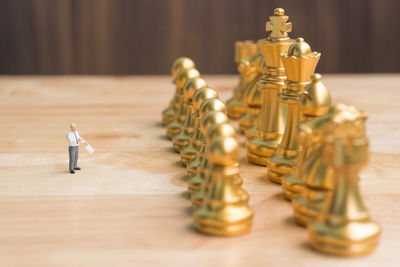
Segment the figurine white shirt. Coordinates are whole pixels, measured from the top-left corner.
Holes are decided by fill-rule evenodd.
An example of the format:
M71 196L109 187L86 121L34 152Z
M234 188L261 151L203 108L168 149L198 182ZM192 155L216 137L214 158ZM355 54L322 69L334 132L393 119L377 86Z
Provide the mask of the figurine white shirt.
M79 135L78 131L72 132L74 131L69 131L67 134L67 139L70 147L71 146L79 146L79 141L78 141L81 137ZM80 140L84 143L86 142L82 139Z

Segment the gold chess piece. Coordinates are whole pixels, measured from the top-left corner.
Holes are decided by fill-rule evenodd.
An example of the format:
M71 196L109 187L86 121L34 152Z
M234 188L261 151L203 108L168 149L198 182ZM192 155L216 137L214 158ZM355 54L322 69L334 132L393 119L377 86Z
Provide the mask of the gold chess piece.
M284 10L278 7L274 11L274 15L269 17L270 21L266 22L266 31L270 31L269 36L265 39L258 40L258 45L263 54L264 64L261 77L257 82L256 87L261 91L262 105L259 115L256 122L256 134L250 135L246 143L248 161L252 163L266 166L268 157L275 151L282 139L283 134L286 121L286 107L279 102L278 95L283 89L286 78L285 68L281 59L280 54L287 51L290 46L294 41L288 37L287 32L292 31L292 24L287 22L289 17L284 14Z
M192 116L193 104L192 100L194 92L201 88L208 86L207 82L203 79L199 77L195 77L188 80L185 84L183 90L184 100L183 109L183 113L186 113L186 117L182 127L180 131L173 139L173 147L176 152L180 152L184 147L188 145L190 137L194 131L194 120Z
M284 133L281 142L273 154L268 158L267 163L268 167L267 176L270 181L281 184L282 178L290 172L295 162L300 151L300 147L297 140L297 127L301 120L302 114L299 103L300 97L304 91L306 86L311 82L311 75L313 74L321 54L317 52L312 52L311 48L302 38L299 38L290 46L288 51L281 54L281 59L285 67L287 78L285 82L286 86L278 96L282 104L287 106L287 118Z
M181 129L184 121L186 117L185 111L183 105L184 103L183 88L187 80L196 77L200 77L200 74L197 69L193 68L189 68L183 69L178 73L176 80L176 86L177 88L176 93L178 100L176 107L174 116L172 121L167 124L167 136L171 139L177 135Z
M239 185L235 183L235 178L239 173L238 159L239 155L239 145L235 137L215 136L212 140L207 149L210 162L212 163L210 173L212 183L204 200L201 206L193 212L195 228L200 232L213 235L236 235L245 233L250 230L252 225L253 211L248 204L248 194Z
M229 122L228 118L225 113L216 111L211 111L201 116L201 128L204 137L202 141L202 149L201 147L202 154L201 161L196 171L190 178L188 184L188 189L191 195L192 203L195 208L199 205L204 197L205 192L201 190L201 186L202 186L208 173L208 165L207 146L209 138L207 138L207 134L212 127L218 124L228 123Z
M312 247L320 251L331 254L350 256L362 255L372 252L376 248L379 241L381 230L380 226L375 222L371 220L368 212L363 203L359 190L359 173L363 167L367 164L368 158L368 139L366 135L365 122L367 118L366 114L351 106L340 105L336 105L328 112L328 116L332 116L329 123L324 123L323 118L320 125L313 124L312 132L316 131L321 132L324 136L324 148L323 155L324 159L333 171L335 179L331 202L317 219L309 224L310 242Z
M245 114L241 117L239 123L239 127L240 133L244 134L253 126L256 119L260 111L261 105L262 104L261 93L256 86L256 81L259 79L261 71L260 70L264 64L261 51L258 52L247 58L241 60L238 68L240 73L243 77L243 81L242 81L244 89L243 100L246 106L246 110Z
M172 66L171 72L173 77L173 81L172 83L176 85L176 78L179 72L183 69L191 68L195 68L195 64L192 59L191 59L187 57L179 57L179 58L175 60ZM176 91L169 105L162 113L162 121L165 127L169 122L173 120L177 107L179 101Z
M194 132L190 138L189 143L181 152L181 159L182 163L186 166L189 174L193 174L197 169L198 164L199 166L200 160L196 157L201 147L203 137L202 133L200 129L200 116L199 111L200 107L204 100L214 98L218 98L218 95L213 89L206 87L197 90L193 95L193 112L192 116L194 121Z
M238 119L243 116L246 112L246 105L243 101L243 95L245 90L246 84L246 79L243 73L241 71L240 74L239 83L234 91L234 95L226 103L228 110L228 117L231 119ZM242 59L246 58L254 54L258 51L257 43L247 40L249 41L239 41L235 42L235 63L239 65Z
M311 121L321 116L327 112L331 105L331 97L328 90L321 81L321 75L317 73L312 75L312 82L306 87L305 91L300 98L300 109L303 114L303 122ZM304 188L304 174L306 166L310 153L309 142L304 141L303 143L299 143L301 147L299 155L290 173L282 179L282 187L285 198L291 200Z

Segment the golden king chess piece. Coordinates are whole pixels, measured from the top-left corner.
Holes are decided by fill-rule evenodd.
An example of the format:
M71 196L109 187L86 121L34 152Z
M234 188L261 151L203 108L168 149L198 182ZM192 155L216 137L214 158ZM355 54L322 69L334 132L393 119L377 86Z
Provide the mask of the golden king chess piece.
M310 121L321 116L327 112L331 105L331 97L328 90L321 81L321 75L317 73L312 75L312 82L306 87L305 91L300 98L300 110L302 110L303 116L302 122ZM290 173L282 179L282 186L284 197L289 200L291 200L304 188L304 174L307 162L310 155L310 150L308 141L303 139L304 143L299 143L301 147L300 151L301 151Z
M278 96L282 104L287 106L287 120L283 136L279 145L273 154L268 158L267 163L268 167L267 176L270 181L281 184L282 178L290 172L295 162L300 151L300 147L297 140L297 127L302 118L302 112L299 103L300 97L304 91L306 86L311 82L311 75L313 74L321 54L317 52L312 52L311 47L301 38L299 38L290 46L288 51L281 54L281 59L284 64L287 76L285 83L286 86Z
M351 106L337 105L329 112L332 117L331 123L320 125L316 128L312 128L312 131L319 131L325 135L323 157L333 171L335 179L331 201L317 219L311 222L308 226L311 246L317 250L331 254L350 256L362 255L372 252L376 248L379 241L381 230L380 226L371 220L368 212L363 203L359 190L359 173L363 167L367 164L368 158L368 139L366 135L365 122L367 118L366 114Z
M187 80L196 77L200 77L200 74L197 69L191 68L183 69L178 73L176 80L176 89L177 87L176 93L178 100L176 111L172 121L168 123L166 127L167 131L167 136L171 139L177 135L181 129L183 124L186 117L185 110L183 105L184 103L183 88Z
M176 85L176 78L179 72L183 69L191 68L195 68L195 64L192 59L191 59L187 57L180 57L174 61L171 72L173 77L173 81L172 83ZM165 127L169 122L173 120L177 107L179 101L176 91L169 105L162 113L162 121Z
M248 204L248 194L235 182L235 178L239 173L239 167L238 163L239 153L239 145L235 137L215 136L207 147L208 155L211 165L210 176L212 176L212 183L202 204L193 214L195 228L200 232L213 235L236 235L245 233L250 230L252 225L253 211Z
M261 76L256 85L262 94L262 106L256 122L256 134L250 135L246 143L248 161L252 163L267 166L267 160L276 149L281 142L286 121L286 107L279 102L278 95L284 87L284 82L286 78L285 68L281 59L280 54L287 51L290 46L294 41L288 37L287 32L292 31L292 24L287 22L289 17L284 14L284 10L277 7L274 11L274 15L269 17L270 21L266 22L266 31L271 31L269 35L266 39L262 39L258 41L259 48L262 52L264 61L264 65Z
M204 197L204 191L200 190L208 173L208 167L207 146L209 138L207 138L207 134L210 129L214 126L218 124L228 123L229 120L225 113L214 111L210 111L201 117L201 131L203 132L202 149L202 156L201 161L196 171L190 178L188 184L188 190L191 195L192 204L193 207L197 207L201 202Z
M246 112L246 105L243 101L243 95L245 90L246 84L246 78L244 73L240 72L239 84L237 86L234 91L234 95L226 103L228 110L228 117L231 119L238 119L243 116ZM246 58L254 54L258 51L257 43L247 40L249 41L239 41L235 42L235 63L239 65L242 59Z
M256 82L259 78L261 74L260 70L264 64L262 58L262 54L260 50L258 52L249 57L242 60L241 61L238 68L240 73L243 77L243 81L244 92L242 102L244 102L246 106L246 110L245 114L241 117L239 123L239 127L240 133L244 134L253 126L256 119L258 117L262 102L261 93L256 86Z
M183 89L184 101L183 113L186 113L186 117L181 130L173 139L173 147L176 152L180 152L184 147L188 145L190 137L194 131L194 120L192 116L193 110L193 104L192 100L194 92L199 89L208 86L207 82L203 79L199 77L195 77L188 80L185 84Z
M202 133L200 129L200 116L199 111L200 107L204 100L214 98L218 98L218 95L213 89L206 87L197 90L193 95L193 111L192 115L194 122L194 132L190 138L189 143L181 152L181 159L182 163L186 166L189 174L194 174L200 162L200 160L196 157L200 150L203 137Z

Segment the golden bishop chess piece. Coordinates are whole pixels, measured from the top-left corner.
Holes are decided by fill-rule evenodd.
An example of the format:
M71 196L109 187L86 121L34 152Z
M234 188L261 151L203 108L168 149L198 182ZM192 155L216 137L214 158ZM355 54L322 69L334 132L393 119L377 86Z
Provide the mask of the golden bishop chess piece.
M333 171L333 176L335 179L332 197L327 206L316 220L312 221L308 226L311 246L317 250L330 254L350 256L354 256L366 254L372 252L376 248L379 241L381 230L380 226L375 222L371 220L368 212L363 203L359 190L359 173L363 167L367 164L368 158L368 139L366 135L365 124L367 117L365 113L361 112L352 106L336 105L329 111L327 116L331 116L328 123L322 118L313 124L309 131L313 132L317 131L324 135L324 145L323 158Z
M208 174L208 164L207 147L209 138L207 138L207 134L212 127L218 124L228 123L229 120L225 113L214 111L210 111L201 118L201 129L203 133L203 156L195 174L190 177L188 185L188 190L191 195L192 205L193 208L197 208L201 203L204 197L205 191L201 189L205 181ZM237 133L233 133L235 137ZM230 132L225 132L226 135Z
M171 72L173 77L173 81L172 83L176 85L176 78L179 72L183 69L191 68L195 68L195 64L192 59L191 59L187 57L180 57L174 61ZM177 109L179 100L176 91L169 105L162 113L162 121L165 127L169 122L173 120L176 110Z
M195 77L188 80L185 84L183 89L184 101L183 113L186 113L186 117L181 130L173 139L173 147L176 152L180 152L184 147L188 145L190 137L194 131L194 119L192 118L193 106L192 98L195 91L201 88L208 86L207 82L203 79L199 77Z
M226 103L228 110L228 117L231 119L238 119L243 116L246 112L246 105L243 101L243 95L245 90L246 84L246 78L244 73L240 72L239 83L234 91L234 95ZM246 58L254 54L258 51L257 43L247 40L249 41L239 41L235 42L235 63L239 65L242 59Z
M302 110L303 116L303 122L310 121L321 116L327 112L331 105L331 97L328 90L321 81L321 75L317 73L312 75L312 82L306 87L305 91L300 98L300 110ZM304 188L304 172L306 167L307 161L310 156L310 150L308 141L303 139L304 143L300 143L301 151L291 172L283 178L282 185L283 193L286 199L291 200Z
M214 98L218 98L218 95L213 89L206 87L197 90L193 95L193 111L192 115L194 122L194 131L190 138L189 143L181 152L181 160L183 164L187 167L187 170L190 175L196 171L200 161L197 157L200 150L203 137L202 133L200 129L200 116L199 111L200 107L204 100Z
M186 69L182 69L178 74L176 80L176 88L177 86L176 94L178 98L177 108L172 121L167 124L167 136L171 139L177 135L181 129L183 124L186 117L185 110L183 106L184 103L183 88L187 80L196 77L200 77L200 74L197 69L193 68L188 68Z
M287 22L289 17L284 14L284 10L277 7L274 11L274 15L269 17L270 21L266 22L266 31L271 31L268 38L259 40L258 45L263 54L264 64L261 76L256 85L262 94L262 106L258 117L256 121L256 134L249 135L246 144L248 161L252 163L266 166L268 157L275 151L282 139L283 134L286 121L286 107L279 103L278 96L285 84L286 76L285 69L280 54L287 51L290 46L294 41L288 37L287 32L291 32L292 24Z
M313 74L321 54L317 52L312 52L311 47L301 38L299 38L290 46L288 51L281 54L281 59L284 64L287 76L285 83L286 86L278 96L283 105L287 105L287 118L284 133L281 142L273 154L267 159L267 168L268 166L267 176L270 181L281 184L282 178L290 172L295 162L300 151L300 147L297 140L297 127L301 120L302 114L299 103L300 97L304 91L306 86L311 82L311 75Z
M235 137L215 136L207 147L208 155L211 165L210 174L212 182L205 198L200 207L194 211L193 215L195 228L200 232L213 235L236 235L245 233L250 230L252 225L253 211L248 204L248 194L234 181L239 173L239 167L238 163L239 153L239 145Z

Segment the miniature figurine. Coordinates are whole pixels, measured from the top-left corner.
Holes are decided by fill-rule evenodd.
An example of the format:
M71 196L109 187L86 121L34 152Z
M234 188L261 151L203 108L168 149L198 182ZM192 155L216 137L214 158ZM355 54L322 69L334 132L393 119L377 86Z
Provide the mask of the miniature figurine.
M76 124L72 123L70 126L70 130L67 134L67 138L69 145L69 173L74 174L76 169L77 170L81 170L81 168L77 166L79 150L79 144L82 143L86 146L88 145L86 141L81 138L78 133Z

